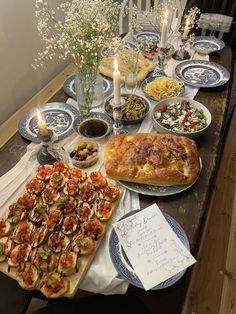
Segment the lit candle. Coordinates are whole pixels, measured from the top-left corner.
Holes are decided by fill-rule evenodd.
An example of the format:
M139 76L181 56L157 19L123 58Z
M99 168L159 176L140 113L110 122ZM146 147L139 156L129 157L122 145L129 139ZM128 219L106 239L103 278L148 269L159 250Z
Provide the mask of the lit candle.
M48 135L48 131L45 120L42 119L42 116L39 110L37 108L37 114L38 120L37 124L39 132L40 135L42 136L46 136Z
M161 35L160 44L160 48L165 48L166 46L167 35L168 27L168 18L167 20L168 14L168 10L167 12L166 10L164 19L163 21Z
M114 101L114 105L119 105L120 103L120 71L118 69L118 64L117 59L114 59L114 63L113 80L113 85Z
M190 32L189 25L189 21L190 17L188 15L184 29L183 35L183 39L184 37L186 39L188 36L189 30Z

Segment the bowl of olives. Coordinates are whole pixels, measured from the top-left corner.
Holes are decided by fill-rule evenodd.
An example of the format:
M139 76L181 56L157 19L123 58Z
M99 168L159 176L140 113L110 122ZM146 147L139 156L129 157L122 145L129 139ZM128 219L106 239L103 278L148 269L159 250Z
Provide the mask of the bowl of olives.
M70 146L68 151L72 164L78 167L82 168L86 168L91 166L95 164L98 160L98 155L99 147L97 142L92 140L88 140L87 138L81 138Z

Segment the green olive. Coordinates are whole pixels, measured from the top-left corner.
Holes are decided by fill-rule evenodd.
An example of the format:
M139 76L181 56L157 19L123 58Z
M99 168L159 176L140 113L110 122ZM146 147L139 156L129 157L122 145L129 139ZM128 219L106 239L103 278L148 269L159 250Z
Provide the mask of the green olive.
M82 157L86 157L87 153L82 150L80 150L78 154L78 155Z
M97 152L93 152L92 155L94 158L97 154Z
M95 156L89 155L91 156L87 156L86 160L89 160L93 158Z
M80 142L78 145L78 150L83 149L87 146L87 143L85 142Z
M86 149L87 147L88 150L92 150L93 148L93 144L91 143L87 143Z

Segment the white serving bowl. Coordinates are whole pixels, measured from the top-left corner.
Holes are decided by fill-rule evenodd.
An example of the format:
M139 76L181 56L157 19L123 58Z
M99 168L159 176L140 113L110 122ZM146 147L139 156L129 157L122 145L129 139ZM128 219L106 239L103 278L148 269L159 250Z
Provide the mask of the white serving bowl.
M161 101L156 104L153 108L152 113L152 117L153 125L156 130L161 133L168 133L183 136L185 136L192 139L195 139L199 137L204 134L210 125L211 123L211 114L209 110L202 104L194 100L182 97L177 97L173 98L169 98ZM169 129L163 126L157 121L155 117L155 113L160 109L162 105L167 104L167 106L175 102L180 102L183 101L189 101L192 107L198 109L202 109L207 120L207 126L202 129L198 131L191 132L175 131Z

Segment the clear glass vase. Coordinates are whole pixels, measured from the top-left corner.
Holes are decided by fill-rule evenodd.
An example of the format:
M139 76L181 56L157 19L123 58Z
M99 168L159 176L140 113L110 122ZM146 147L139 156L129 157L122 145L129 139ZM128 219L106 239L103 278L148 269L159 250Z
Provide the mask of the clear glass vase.
M96 71L84 71L81 73L77 71L75 82L75 87L77 95L77 99L78 107L82 115L83 114L88 113L92 111L102 111L104 106L104 98L103 79L101 75Z

